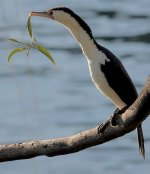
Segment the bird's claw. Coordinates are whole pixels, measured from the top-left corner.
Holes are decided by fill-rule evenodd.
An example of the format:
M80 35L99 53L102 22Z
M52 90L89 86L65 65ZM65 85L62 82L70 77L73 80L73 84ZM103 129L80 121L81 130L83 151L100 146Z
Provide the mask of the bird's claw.
M98 134L100 134L104 133L104 132L108 126L109 125L113 126L117 126L118 124L118 120L119 116L125 112L128 107L125 107L121 110L116 109L116 110L113 115L109 118L110 119L105 122L101 124L100 125L98 128Z
M98 128L98 134L100 134L104 133L105 129L107 128L110 123L110 119L105 122L100 124Z
M101 124L100 125L98 128L98 134L100 134L104 133L104 132L109 125L114 126L118 125L117 121L118 115L121 113L116 112L109 118L110 119L105 122Z

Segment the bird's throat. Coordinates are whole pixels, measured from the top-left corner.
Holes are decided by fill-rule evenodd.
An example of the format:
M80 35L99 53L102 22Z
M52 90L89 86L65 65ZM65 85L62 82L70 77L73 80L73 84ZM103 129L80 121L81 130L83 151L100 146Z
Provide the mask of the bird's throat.
M84 54L88 60L89 60L93 59L96 55L98 51L97 47L96 46L95 41L93 37L91 39L91 36L83 29L79 26L74 27L76 28L68 27L66 28L68 28L75 39L80 46Z
M98 52L97 45L96 47L96 42L93 37L92 34L91 30L83 27L83 22L82 24L78 21L79 19L77 20L73 17L70 15L65 15L65 16L59 19L58 22L59 22L65 26L71 33L77 42L80 46L84 54L88 60L90 60L94 58ZM87 25L86 23L85 25Z

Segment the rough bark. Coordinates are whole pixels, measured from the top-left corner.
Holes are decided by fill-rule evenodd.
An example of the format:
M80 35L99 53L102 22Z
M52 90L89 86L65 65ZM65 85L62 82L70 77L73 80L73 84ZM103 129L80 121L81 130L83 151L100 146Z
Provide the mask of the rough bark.
M72 153L74 153L87 148L107 142L111 140L119 137L134 130L141 122L147 118L150 113L150 75L144 87L136 101L126 110L126 112L121 115L120 114L119 124L120 125L116 126L109 125L105 132L102 134L98 134L98 127L91 129L69 137L53 139L45 140L41 140L21 143L2 145L0 145L0 162L10 161L14 160L27 159L35 157L44 155L50 157Z

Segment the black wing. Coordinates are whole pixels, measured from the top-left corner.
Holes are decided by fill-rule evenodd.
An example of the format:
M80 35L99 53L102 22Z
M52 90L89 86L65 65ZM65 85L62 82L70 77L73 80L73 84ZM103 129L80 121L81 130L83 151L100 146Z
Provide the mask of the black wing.
M101 46L100 47L100 51L101 51L106 55L109 60L105 62L105 65L101 65L101 71L105 74L105 78L106 76L108 82L111 87L118 95L122 100L125 103L129 106L134 102L137 97L137 92L133 83L127 72L119 59L112 53L107 49Z

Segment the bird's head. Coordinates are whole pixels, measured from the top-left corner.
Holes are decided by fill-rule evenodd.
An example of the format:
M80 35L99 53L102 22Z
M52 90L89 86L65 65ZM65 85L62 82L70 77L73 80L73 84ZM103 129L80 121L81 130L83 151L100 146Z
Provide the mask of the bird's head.
M90 27L75 13L70 9L65 7L56 7L44 12L30 12L30 16L37 16L46 17L50 19L54 20L62 24L68 28L72 31L74 30L74 32L78 30L78 33L80 28L87 32L89 36L92 37L92 33Z
M63 23L63 20L68 18L70 16L65 12L65 8L66 9L68 8L60 7L59 8L55 8L47 10L48 11L40 12L30 12L30 16L37 16L46 17L50 19L52 19L61 23Z

